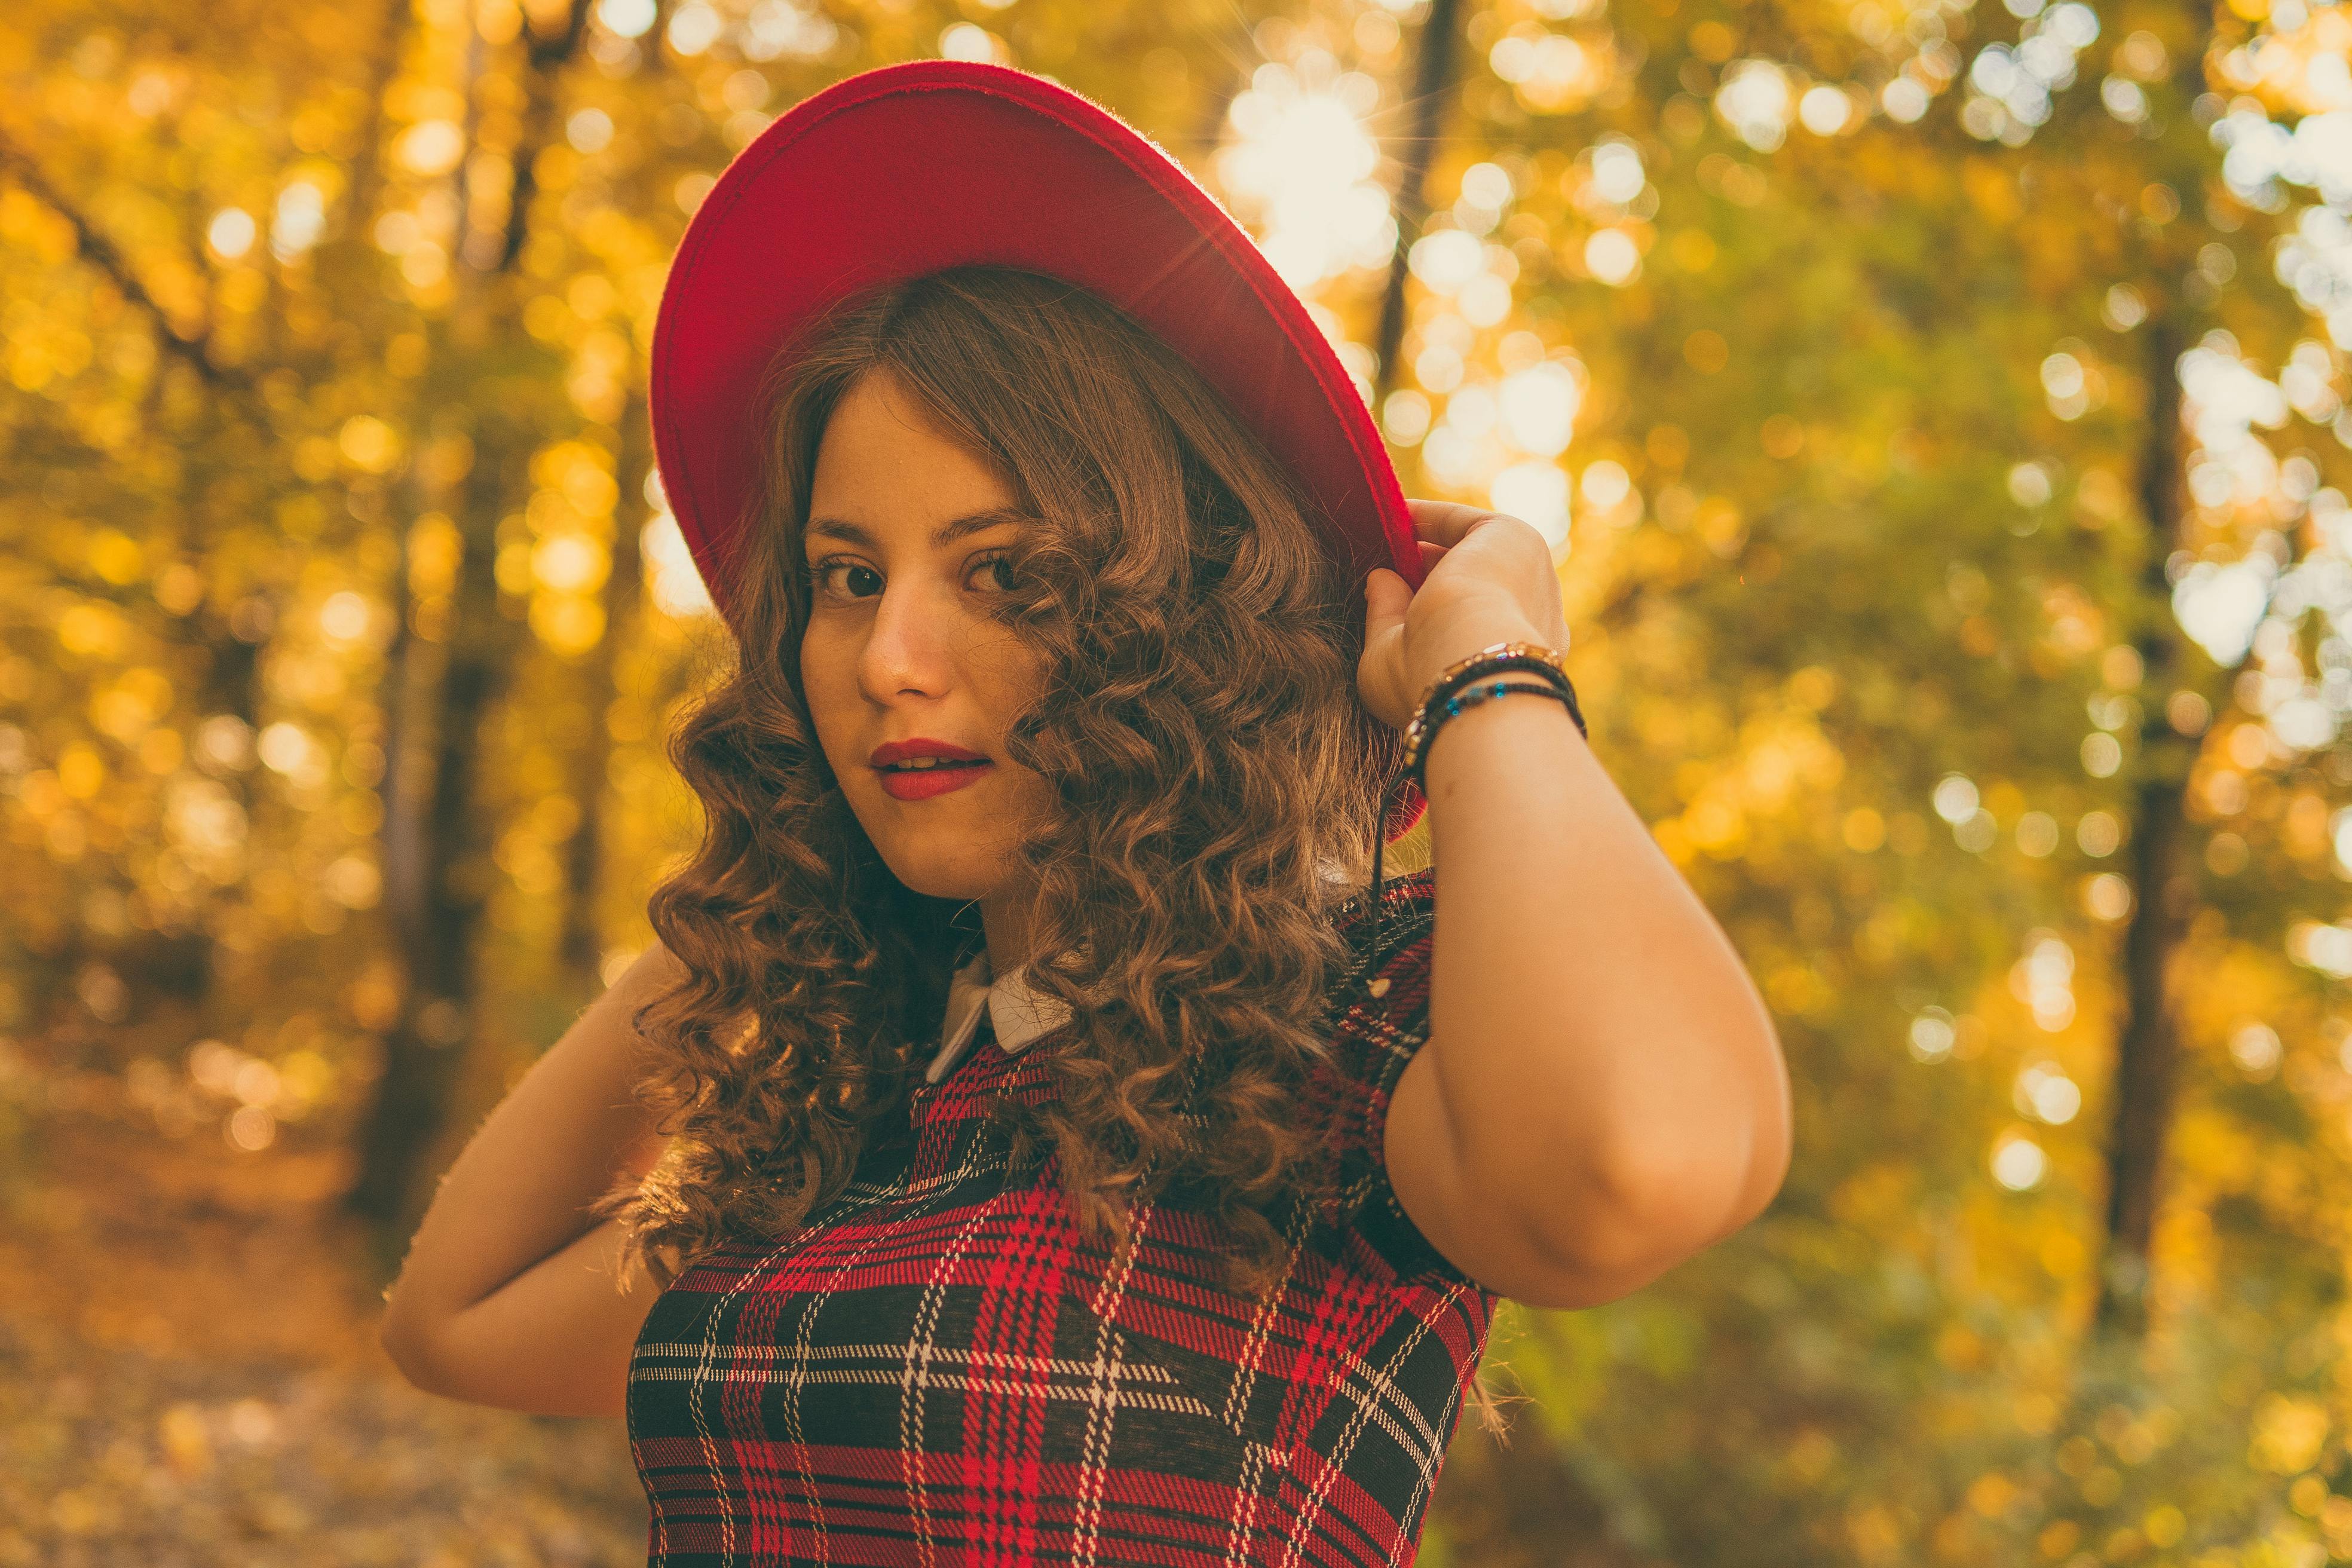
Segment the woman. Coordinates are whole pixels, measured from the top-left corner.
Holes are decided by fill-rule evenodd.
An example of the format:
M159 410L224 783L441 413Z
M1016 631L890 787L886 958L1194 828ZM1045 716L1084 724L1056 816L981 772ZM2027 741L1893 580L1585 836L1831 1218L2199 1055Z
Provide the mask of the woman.
M1569 1307L1621 1295L1759 1213L1787 1163L1786 1087L1769 1025L1727 942L1593 761L1555 653L1568 643L1548 549L1523 521L1423 502L1413 509L1422 583L1335 550L1311 437L1251 424L1243 374L1213 380L1171 336L1092 289L1027 268L971 262L835 293L769 354L760 479L740 532L700 537L697 555L738 637L738 663L681 728L674 753L709 816L701 849L650 901L658 942L513 1091L451 1172L394 1292L385 1341L415 1381L457 1396L553 1412L623 1411L651 1501L654 1563L1393 1563L1408 1561L1499 1296ZM1377 876L1398 732L1415 718L1436 863L1393 880ZM713 467L673 425L663 458L677 498Z

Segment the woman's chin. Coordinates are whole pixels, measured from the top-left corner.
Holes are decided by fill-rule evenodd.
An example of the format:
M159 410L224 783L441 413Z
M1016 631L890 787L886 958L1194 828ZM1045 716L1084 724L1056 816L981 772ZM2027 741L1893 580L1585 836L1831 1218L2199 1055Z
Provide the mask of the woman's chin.
M908 890L929 897L963 900L978 900L994 891L1004 879L974 851L970 833L908 832L898 823L898 831L868 832L885 866Z

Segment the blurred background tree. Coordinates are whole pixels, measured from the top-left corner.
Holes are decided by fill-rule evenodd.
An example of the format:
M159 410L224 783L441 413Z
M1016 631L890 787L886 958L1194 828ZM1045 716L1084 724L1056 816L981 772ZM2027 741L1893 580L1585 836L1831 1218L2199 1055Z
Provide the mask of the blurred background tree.
M1263 6L1017 0L365 0L341 7L26 0L0 19L0 786L12 898L0 910L0 1178L37 1245L74 1112L103 1112L136 1149L194 1151L255 1173L312 1155L361 1246L347 1266L371 1296L469 1128L646 939L644 898L695 824L661 744L720 637L665 506L646 430L644 357L669 253L719 168L781 110L842 75L917 55L994 59L1054 75L1152 133L1236 212L1331 337L1385 430L1409 490L1508 510L1553 540L1600 751L1759 976L1793 1058L1800 1154L1784 1195L1748 1232L1620 1304L1576 1314L1505 1310L1493 1352L1529 1396L1507 1443L1468 1425L1439 1483L1424 1559L1500 1564L2316 1563L2352 1557L2342 1258L2351 1207L2351 879L2352 532L2343 355L2352 321L2352 18L2307 0L1860 0L1831 6L1692 0L1312 0ZM10 1542L104 1536L94 1500L0 1531ZM147 1310L123 1331L156 1354L188 1350L187 1315ZM628 1560L626 1529L568 1537L573 1560Z

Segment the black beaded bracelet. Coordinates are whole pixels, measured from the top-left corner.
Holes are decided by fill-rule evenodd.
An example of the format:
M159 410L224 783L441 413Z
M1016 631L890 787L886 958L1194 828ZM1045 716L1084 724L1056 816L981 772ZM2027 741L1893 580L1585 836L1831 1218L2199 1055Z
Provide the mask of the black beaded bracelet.
M1423 715L1425 721L1417 738L1418 743L1409 762L1407 775L1418 788L1423 788L1427 759L1435 737L1446 721L1475 706L1508 692L1522 691L1559 700L1582 733L1585 729L1571 691L1562 680L1536 684L1499 679L1485 685L1471 685L1451 694L1434 698Z
M1574 700L1573 687L1558 656L1548 650L1530 647L1522 652L1513 645L1503 645L1503 648L1461 661L1432 683L1422 699L1421 710L1426 713L1438 701L1473 681L1507 671L1523 671L1540 676L1570 695L1570 708L1581 732L1585 723Z
M1582 734L1590 735L1569 678L1554 662L1533 655L1497 654L1465 661L1433 685L1419 711L1405 731L1405 765L1408 774L1418 782L1423 756L1446 701L1468 683L1507 671L1523 671L1539 676L1562 696L1570 716Z

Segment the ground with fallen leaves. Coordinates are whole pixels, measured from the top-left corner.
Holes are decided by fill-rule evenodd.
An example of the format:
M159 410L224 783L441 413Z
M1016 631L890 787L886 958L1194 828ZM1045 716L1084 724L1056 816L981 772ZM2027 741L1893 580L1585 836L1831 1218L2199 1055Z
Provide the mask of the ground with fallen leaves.
M402 1380L373 1338L379 1302L362 1229L332 1206L349 1156L289 1139L257 1153L236 1150L212 1126L168 1138L107 1073L44 1073L8 1096L17 1134L0 1183L0 1568L437 1568L637 1567L646 1561L646 1506L618 1420L535 1417L463 1405L421 1393Z

